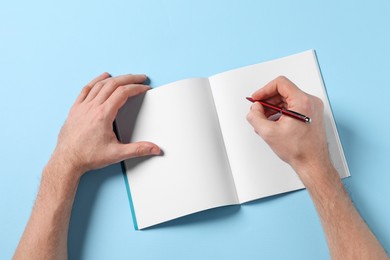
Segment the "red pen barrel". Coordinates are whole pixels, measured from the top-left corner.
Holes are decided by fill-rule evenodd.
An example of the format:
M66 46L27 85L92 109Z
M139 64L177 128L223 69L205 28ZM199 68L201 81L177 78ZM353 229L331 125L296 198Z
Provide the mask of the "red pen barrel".
M250 97L247 97L245 98L251 102L258 102L267 108L278 112L282 114L283 115L289 116L293 118L306 123L310 123L311 121L312 120L308 117L297 112L290 110L289 110L282 108L276 106L260 100L254 100L254 99Z

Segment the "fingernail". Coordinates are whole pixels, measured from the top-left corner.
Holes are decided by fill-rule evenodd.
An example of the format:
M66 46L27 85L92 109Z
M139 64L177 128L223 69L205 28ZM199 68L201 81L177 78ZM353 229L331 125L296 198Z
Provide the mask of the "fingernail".
M160 148L156 146L153 146L150 151L151 153L155 155L159 155L161 151L160 152Z

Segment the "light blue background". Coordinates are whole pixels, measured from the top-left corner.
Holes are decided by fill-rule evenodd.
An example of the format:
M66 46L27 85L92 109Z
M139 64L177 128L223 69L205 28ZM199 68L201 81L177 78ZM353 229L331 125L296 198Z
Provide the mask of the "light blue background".
M390 1L204 1L89 1L3 1L0 5L0 161L0 259L9 259L14 251L26 224L38 189L41 171L56 144L56 137L71 105L85 83L102 72L107 71L115 75L126 73L147 73L155 86L190 77L209 76L219 72L292 54L312 48L316 50L352 176L344 181L359 211L387 250L390 250L390 188L389 162L390 146L388 112L390 89L389 77L390 59ZM321 225L306 190L261 200L238 207L227 207L196 214L144 231L134 231L123 178L119 163L101 170L89 173L83 177L78 190L72 215L69 238L69 257L75 259L327 259L329 255Z

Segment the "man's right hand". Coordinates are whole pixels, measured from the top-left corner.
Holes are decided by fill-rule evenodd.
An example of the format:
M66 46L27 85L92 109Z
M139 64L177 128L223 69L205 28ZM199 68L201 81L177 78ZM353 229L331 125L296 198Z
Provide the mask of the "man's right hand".
M327 145L325 129L323 122L323 104L321 100L302 91L288 79L284 77L278 77L252 95L253 99L266 101L275 105L301 113L310 117L313 121L308 124L283 115L276 121L272 121L267 118L274 113L264 108L257 102L253 104L247 118L257 132L270 146L277 155L293 167L306 187L314 203L320 218L326 235L330 253L332 259L389 259L380 243L359 215L345 190L336 170L333 166L330 159Z
M308 163L317 164L330 163L325 130L323 122L323 114L324 110L322 101L318 98L308 94L299 89L296 85L284 76L280 76L252 94L252 98L256 100L262 100L275 105L304 114L312 119L312 123L305 123L283 115L276 121L272 121L268 119L274 112L262 106L259 102L255 102L247 116L247 119L254 128L255 132L262 137L279 157L291 165L297 172L303 180L307 177L302 175L307 171L301 171L302 167L306 167Z

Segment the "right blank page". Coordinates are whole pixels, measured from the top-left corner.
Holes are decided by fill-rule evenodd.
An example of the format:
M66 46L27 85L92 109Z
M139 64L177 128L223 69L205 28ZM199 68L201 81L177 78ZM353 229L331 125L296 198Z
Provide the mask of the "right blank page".
M331 158L341 177L348 177L349 173L331 110L314 51L310 50L299 54L218 74L209 78L211 87L226 148L240 203L249 201L268 196L303 188L304 186L290 166L277 157L269 147L254 131L251 125L245 120L251 105L245 98L278 76L283 75L287 77L304 91L322 99L324 103L324 119Z

